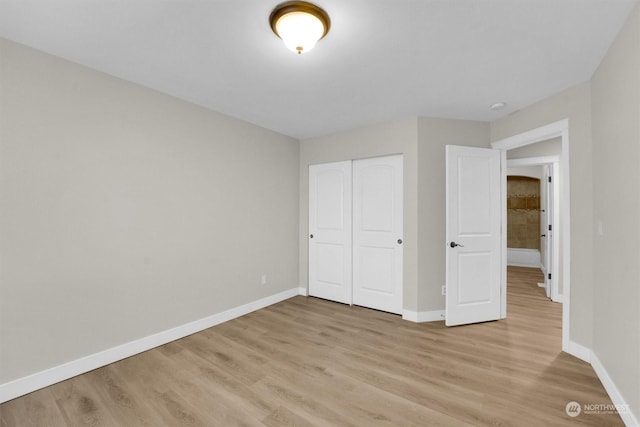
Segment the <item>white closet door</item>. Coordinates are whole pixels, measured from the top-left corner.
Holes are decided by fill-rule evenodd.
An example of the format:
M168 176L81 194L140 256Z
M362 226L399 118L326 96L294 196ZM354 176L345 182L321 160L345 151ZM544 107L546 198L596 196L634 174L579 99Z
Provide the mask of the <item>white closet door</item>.
M403 233L403 155L380 157L353 161L353 304L400 314L402 313Z
M352 303L352 180L351 160L310 166L309 173L309 295L349 304Z

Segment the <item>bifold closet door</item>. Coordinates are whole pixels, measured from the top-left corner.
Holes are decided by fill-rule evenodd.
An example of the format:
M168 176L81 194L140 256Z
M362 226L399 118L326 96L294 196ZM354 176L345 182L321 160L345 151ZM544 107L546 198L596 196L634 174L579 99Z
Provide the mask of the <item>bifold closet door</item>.
M353 304L399 314L402 314L403 253L403 155L387 156L353 161Z
M352 304L352 161L342 161L328 164L310 165L309 171L309 295L344 303Z

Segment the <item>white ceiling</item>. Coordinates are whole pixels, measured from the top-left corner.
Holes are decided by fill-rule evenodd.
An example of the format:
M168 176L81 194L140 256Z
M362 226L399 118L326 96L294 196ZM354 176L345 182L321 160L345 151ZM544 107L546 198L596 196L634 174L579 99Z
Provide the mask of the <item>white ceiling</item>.
M299 56L286 49L269 27L268 16L280 0L0 0L0 36L206 107L300 139L304 139L414 115L492 121L575 84L589 80L635 3L631 0L316 0L332 17L331 31L311 52ZM500 100L509 103L506 109L495 112L487 107Z

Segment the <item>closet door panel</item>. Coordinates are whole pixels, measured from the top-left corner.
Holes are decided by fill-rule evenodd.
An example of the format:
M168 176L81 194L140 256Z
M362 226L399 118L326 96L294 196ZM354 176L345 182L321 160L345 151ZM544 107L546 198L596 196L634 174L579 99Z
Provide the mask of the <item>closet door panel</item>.
M309 166L309 295L348 304L352 304L352 161L345 161Z
M400 314L402 313L403 225L403 155L380 157L353 161L353 304Z

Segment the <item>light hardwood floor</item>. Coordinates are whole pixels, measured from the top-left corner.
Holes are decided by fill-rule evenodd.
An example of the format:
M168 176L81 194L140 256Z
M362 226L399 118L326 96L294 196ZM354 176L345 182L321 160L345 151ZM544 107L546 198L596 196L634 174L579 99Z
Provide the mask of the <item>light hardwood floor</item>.
M207 330L0 405L1 427L18 426L293 426L324 425L347 426L560 426L567 425L614 426L623 424L618 415L582 414L572 419L564 413L567 402L604 404L611 402L589 364L561 352L561 306L548 301L536 283L543 279L537 269L509 268L508 320L451 328L444 327L443 322L414 324L391 314L304 297L296 297Z

